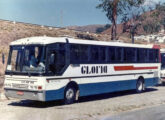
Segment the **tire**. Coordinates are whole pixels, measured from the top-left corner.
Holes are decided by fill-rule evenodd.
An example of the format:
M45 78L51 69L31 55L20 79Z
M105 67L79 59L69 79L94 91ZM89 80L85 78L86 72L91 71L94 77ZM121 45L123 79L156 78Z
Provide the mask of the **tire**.
M68 87L65 89L64 98L64 103L67 104L73 104L75 102L76 96L76 89L73 87Z
M138 79L136 85L136 91L137 93L141 93L145 90L145 86L144 81L141 77L141 79Z

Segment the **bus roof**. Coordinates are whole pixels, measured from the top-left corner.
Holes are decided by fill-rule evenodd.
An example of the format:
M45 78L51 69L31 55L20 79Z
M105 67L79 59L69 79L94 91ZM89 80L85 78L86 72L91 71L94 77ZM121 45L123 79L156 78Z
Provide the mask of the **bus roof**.
M131 47L146 48L153 48L153 45L151 44L147 45L137 44L126 43L118 42L109 42L103 41L87 40L78 39L67 37L50 37L44 36L40 36L38 37L33 37L25 38L14 41L10 43L11 46L20 45L45 45L55 43L66 43L68 41L70 43L80 44L84 44L99 45L112 46L116 46Z

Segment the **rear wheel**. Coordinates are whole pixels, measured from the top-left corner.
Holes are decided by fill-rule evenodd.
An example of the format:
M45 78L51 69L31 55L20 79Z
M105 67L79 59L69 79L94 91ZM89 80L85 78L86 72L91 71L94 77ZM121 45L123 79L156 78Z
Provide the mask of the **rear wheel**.
M137 80L136 89L137 93L140 93L144 91L145 89L145 87L144 80L141 78Z
M76 99L76 89L73 87L67 87L64 94L64 103L66 104L70 104L74 103L74 102Z

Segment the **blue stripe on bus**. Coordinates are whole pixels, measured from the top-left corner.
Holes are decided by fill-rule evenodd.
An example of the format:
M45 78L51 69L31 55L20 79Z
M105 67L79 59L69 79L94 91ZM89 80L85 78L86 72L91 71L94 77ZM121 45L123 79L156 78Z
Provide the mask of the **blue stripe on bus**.
M135 89L136 88L136 84L137 80L129 80L125 81L121 81L107 82L96 83L80 84L79 86L80 92L80 96L94 95L99 94L113 92L127 90ZM45 100L48 101L63 99L64 99L64 86L63 88L56 90L46 91L45 94L46 92ZM146 87L150 86L154 86L154 85L158 84L158 78L148 78L150 79L145 79L145 85Z

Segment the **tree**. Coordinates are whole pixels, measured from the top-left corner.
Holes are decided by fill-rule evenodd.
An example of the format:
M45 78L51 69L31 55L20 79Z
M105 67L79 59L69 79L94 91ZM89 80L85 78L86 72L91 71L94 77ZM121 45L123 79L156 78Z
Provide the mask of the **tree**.
M164 16L161 21L161 24L163 25L164 33L165 31L165 16Z
M123 26L123 33L128 32L130 33L130 38L132 39L132 43L134 43L134 38L135 34L137 34L138 29L141 25L140 17L141 15L144 11L145 10L143 6L139 6L141 7L137 7L139 8L135 10L135 8L133 7L129 9L130 10L126 12L128 13L121 15L123 16L121 20L121 22Z
M153 8L151 10L149 7L149 12L143 13L145 14L140 17L146 20L141 21L144 22L142 23L143 29L145 32L151 34L159 32L161 29L161 27L165 25L165 16L164 18L165 14L165 3L157 3L151 7Z
M160 15L161 17L160 23L163 27L164 31L165 31L165 3L161 4L160 3L156 5L156 12L160 14L159 15L157 18L159 18Z
M111 37L112 40L116 39L117 33L117 16L119 16L123 14L125 14L123 13L133 7L137 7L144 3L145 0L100 0L101 2L97 7L97 8L102 9L103 12L107 12L106 13L107 18L111 21L112 24Z
M121 21L123 24L123 28L122 32L124 33L128 31L126 30L130 27L126 24L128 24L129 18L128 19L127 14L124 14L124 16Z
M96 29L96 33L101 33L106 30L110 28L112 26L110 24L106 24L104 27L100 27Z

